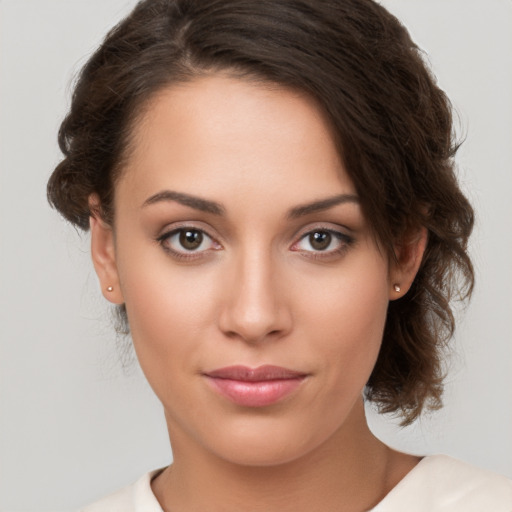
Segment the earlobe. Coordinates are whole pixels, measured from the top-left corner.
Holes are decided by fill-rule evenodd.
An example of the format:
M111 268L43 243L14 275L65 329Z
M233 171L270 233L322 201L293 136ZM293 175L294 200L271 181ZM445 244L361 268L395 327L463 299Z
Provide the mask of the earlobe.
M411 286L421 265L427 244L428 238L426 227L416 231L412 237L407 237L406 241L400 244L395 247L396 260L391 263L389 280L390 296L390 300L395 300L401 298L407 293Z
M91 254L94 267L98 277L103 295L109 301L115 304L121 304L125 302L119 284L119 279L116 262L114 238L112 228L103 221L99 216L92 214L90 218L91 246ZM92 212L97 211L97 208L91 208ZM93 197L90 202L95 200Z

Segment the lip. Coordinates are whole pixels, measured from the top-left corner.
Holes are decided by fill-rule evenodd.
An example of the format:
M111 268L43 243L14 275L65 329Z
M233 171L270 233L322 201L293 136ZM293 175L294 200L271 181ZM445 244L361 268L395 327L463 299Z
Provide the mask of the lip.
M294 392L307 377L306 373L300 372L277 366L265 365L255 368L243 366L232 366L209 371L204 374L212 388L226 398L238 405L248 407L262 407L271 405L280 401Z

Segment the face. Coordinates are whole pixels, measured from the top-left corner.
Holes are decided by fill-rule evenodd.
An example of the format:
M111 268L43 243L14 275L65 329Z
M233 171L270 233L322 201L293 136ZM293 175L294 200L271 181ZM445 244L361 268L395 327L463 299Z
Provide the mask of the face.
M135 348L146 377L164 406L174 452L196 449L239 464L270 465L296 459L353 430L354 416L361 414L361 394L379 353L387 307L394 283L385 255L379 251L358 201L356 191L341 162L325 119L312 100L289 90L221 76L213 76L161 91L153 100L135 128L133 150L115 191L115 232L93 220L93 255L104 290L114 283L114 292L105 292L112 302L125 302Z

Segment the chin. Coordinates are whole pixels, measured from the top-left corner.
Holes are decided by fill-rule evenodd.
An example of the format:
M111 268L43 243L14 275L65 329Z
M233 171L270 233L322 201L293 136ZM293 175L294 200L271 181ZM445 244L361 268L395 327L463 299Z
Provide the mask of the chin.
M230 463L238 466L255 468L260 467L264 467L281 466L290 463L307 456L310 453L314 451L314 446L308 446L303 443L293 443L288 439L286 443L282 443L277 440L270 443L268 437L258 442L254 442L246 441L242 443L236 441L229 447L225 450L219 451L220 447L216 447L218 451L216 455L221 458Z
M283 465L312 455L319 450L328 445L330 440L336 436L336 429L334 425L330 430L328 424L324 424L322 428L307 428L301 419L283 421L283 419L266 417L259 420L255 417L238 422L222 431L210 431L209 439L203 438L209 445L209 451L219 458L236 465L250 467L267 467Z

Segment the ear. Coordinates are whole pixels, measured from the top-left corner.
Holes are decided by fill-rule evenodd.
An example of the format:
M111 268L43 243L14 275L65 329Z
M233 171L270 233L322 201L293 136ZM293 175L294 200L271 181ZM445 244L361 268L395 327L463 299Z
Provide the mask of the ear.
M405 295L409 290L420 267L427 244L428 237L426 228L422 228L411 235L406 236L403 241L395 246L396 261L392 261L390 265L389 280L389 286L390 290L389 295L390 300L398 299Z
M114 237L112 227L107 224L100 216L100 205L99 198L94 194L89 197L89 206L91 213L90 217L91 245L91 253L93 264L101 286L102 293L107 300L115 304L124 304L124 298L120 287L116 261Z

